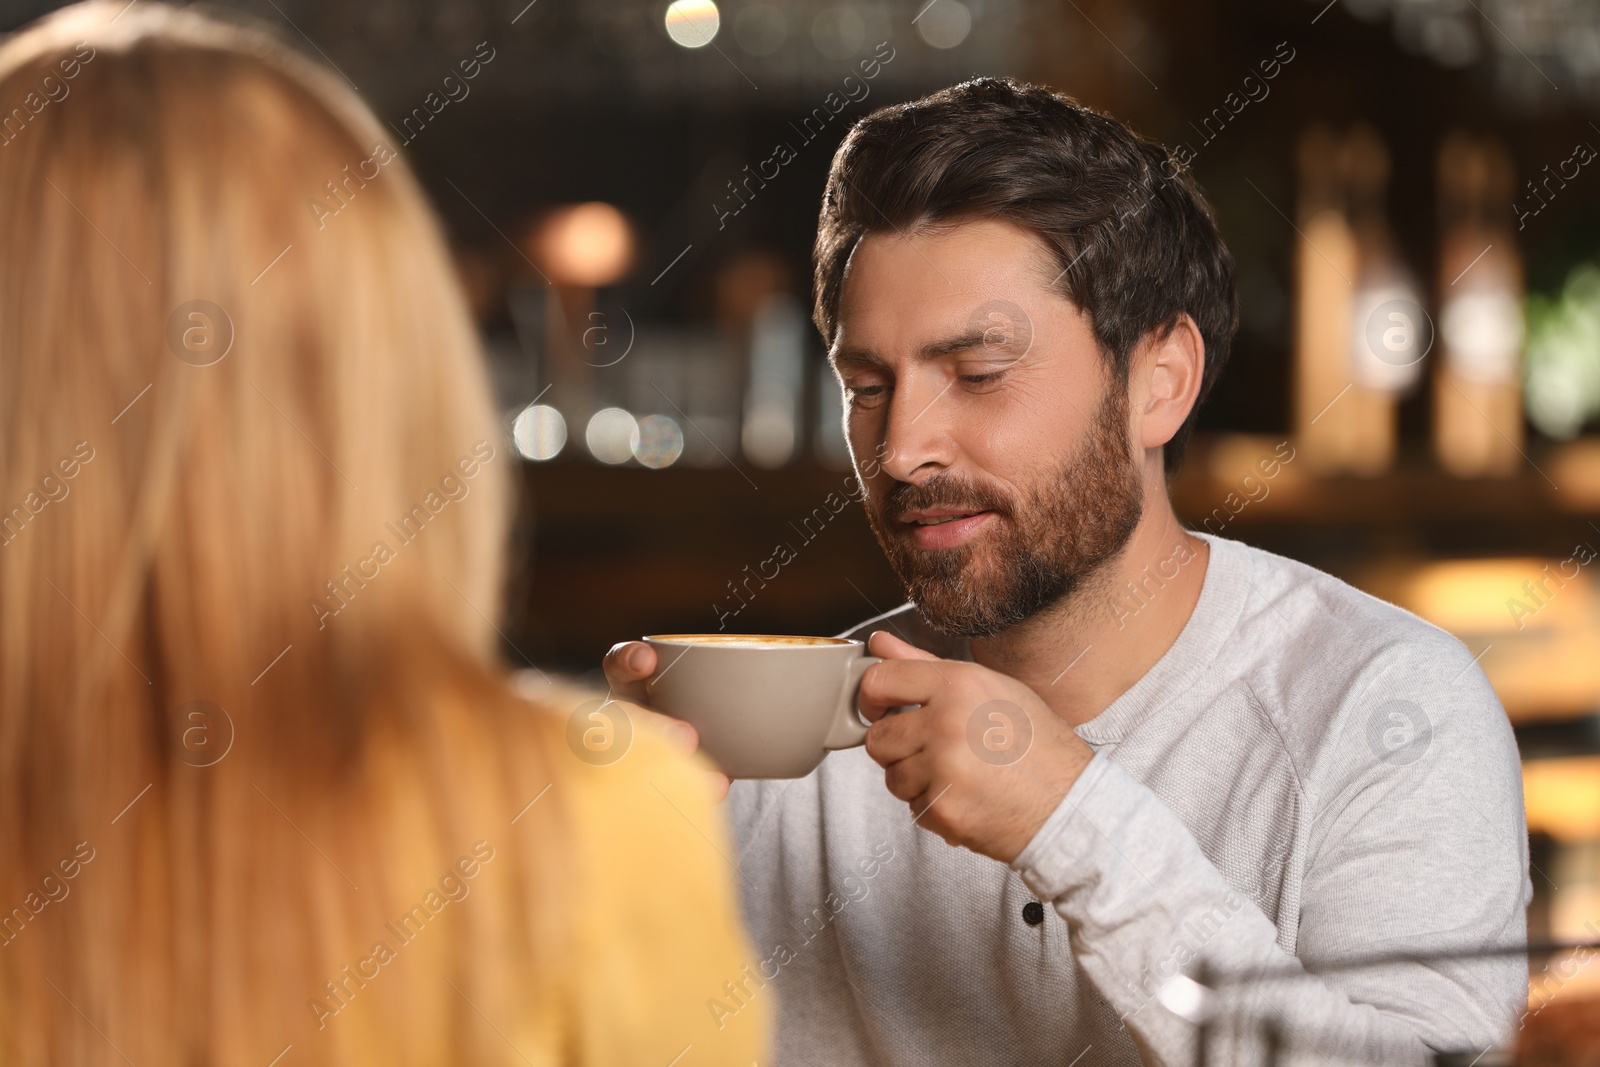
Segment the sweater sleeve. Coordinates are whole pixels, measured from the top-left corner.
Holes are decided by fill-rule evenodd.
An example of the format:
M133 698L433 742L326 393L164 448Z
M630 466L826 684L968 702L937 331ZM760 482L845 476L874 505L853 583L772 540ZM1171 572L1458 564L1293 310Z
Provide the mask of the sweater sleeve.
M1160 989L1177 973L1194 977L1202 958L1212 973L1236 977L1211 1004L1219 1013L1206 1049L1213 1062L1263 1062L1267 1025L1309 1063L1425 1063L1431 1049L1481 1049L1506 1037L1518 997L1526 994L1526 963L1518 956L1446 964L1403 963L1317 974L1279 947L1276 925L1217 871L1179 817L1102 749L1013 864L1027 884L1065 919L1077 964L1118 1013L1150 1064L1196 1063L1197 1028L1163 1004ZM1341 797L1306 881L1299 948L1309 963L1398 951L1524 942L1526 855L1517 874L1518 843L1510 823L1521 820L1521 797L1499 789L1487 801L1497 810L1517 813L1502 826L1477 825L1451 789L1447 773L1390 776L1387 789L1369 782ZM1408 849L1407 864L1386 863Z

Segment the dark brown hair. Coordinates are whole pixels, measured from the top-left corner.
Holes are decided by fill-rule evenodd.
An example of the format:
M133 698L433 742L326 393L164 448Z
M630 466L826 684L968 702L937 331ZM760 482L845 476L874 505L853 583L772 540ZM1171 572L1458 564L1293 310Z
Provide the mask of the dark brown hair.
M845 265L862 236L972 217L1000 218L1037 233L1053 251L1062 272L1056 286L1086 312L1117 381L1126 387L1132 352L1151 330L1163 337L1187 311L1205 343L1205 364L1196 406L1165 448L1164 463L1168 476L1178 468L1199 407L1223 368L1237 323L1234 266L1201 191L1170 153L1120 122L1050 90L1005 78L984 77L968 81L911 102L878 109L857 122L836 152L825 191L815 244L815 321L826 343L833 344Z

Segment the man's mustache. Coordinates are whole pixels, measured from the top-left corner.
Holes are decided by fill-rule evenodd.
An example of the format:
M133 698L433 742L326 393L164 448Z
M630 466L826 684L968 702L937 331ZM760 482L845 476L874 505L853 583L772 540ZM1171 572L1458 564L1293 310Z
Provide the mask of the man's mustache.
M887 518L894 519L906 511L948 507L974 511L993 511L1002 515L1009 515L1011 511L1010 503L998 490L964 479L942 474L919 485L906 482L895 482L884 495L881 511Z

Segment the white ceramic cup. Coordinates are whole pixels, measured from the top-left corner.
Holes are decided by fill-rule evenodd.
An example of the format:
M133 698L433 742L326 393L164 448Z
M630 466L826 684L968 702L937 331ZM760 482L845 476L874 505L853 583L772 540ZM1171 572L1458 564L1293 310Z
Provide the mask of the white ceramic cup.
M646 683L647 703L652 709L696 726L701 748L729 778L796 778L806 776L819 765L828 751L863 745L867 729L858 709L859 683L867 667L881 660L864 654L864 643L849 639L769 635L669 634L644 637L657 653L657 671Z

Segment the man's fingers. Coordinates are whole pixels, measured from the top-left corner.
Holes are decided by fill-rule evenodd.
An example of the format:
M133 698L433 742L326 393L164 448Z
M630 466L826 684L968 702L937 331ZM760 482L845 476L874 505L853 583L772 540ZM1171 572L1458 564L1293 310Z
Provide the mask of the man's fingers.
M630 641L619 643L611 648L604 658L603 668L613 696L639 704L646 703L645 681L656 671L657 659L654 649L644 642Z
M691 724L649 709L646 702L645 682L655 673L658 663L656 652L649 644L637 641L626 641L613 646L604 657L603 667L613 699L627 701L636 707L629 708L635 722L644 728L658 731L688 754L698 751L698 731ZM702 768L714 797L719 803L725 799L731 784L730 779L718 769Z
M892 708L904 706L923 705L930 703L939 689L947 684L941 677L936 662L911 659L891 659L868 667L863 675L860 689L859 706L864 717L870 722L875 722Z
M927 791L931 778L927 759L912 757L889 764L885 769L885 784L888 791L898 799L909 803Z
M653 730L663 735L686 753L692 753L698 750L698 733L695 727L686 722L654 711L642 706L635 705L627 709L634 723L642 728Z
M868 650L871 654L886 659L913 659L930 660L938 658L931 653L918 647L887 631L875 631L869 636Z
M875 762L884 767L922 751L925 746L922 732L915 728L921 724L914 722L915 710L906 715L886 716L870 729L866 737L865 746L868 756Z
M654 672L656 665L656 653L650 645L641 641L624 641L613 646L606 655L604 663L608 679L613 677L624 681L641 680L647 678Z

